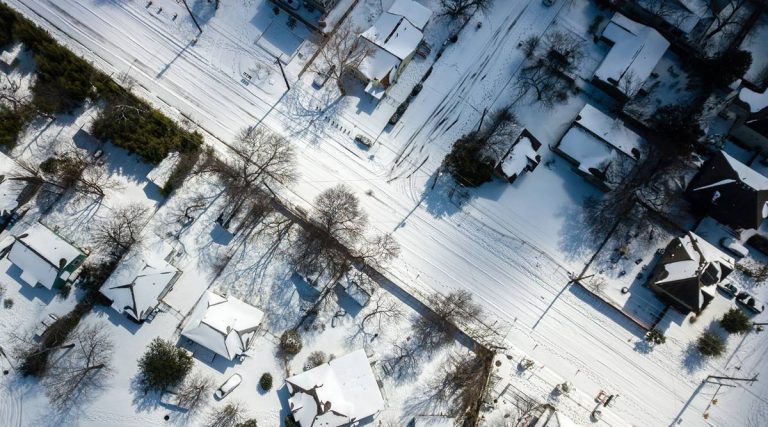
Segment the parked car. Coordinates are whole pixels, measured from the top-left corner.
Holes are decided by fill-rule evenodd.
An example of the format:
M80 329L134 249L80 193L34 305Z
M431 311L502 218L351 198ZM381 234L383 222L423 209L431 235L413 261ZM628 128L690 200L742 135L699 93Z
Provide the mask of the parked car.
M759 314L763 312L765 307L763 304L759 305L755 298L746 292L742 291L737 295L736 300L737 303L756 314Z
M737 240L733 238L728 237L720 240L720 245L727 250L733 255L741 258L745 257L749 255L748 249L744 246Z
M218 388L214 394L216 399L222 399L232 392L236 388L239 386L242 381L242 377L238 374L234 374L228 379Z
M369 148L373 146L373 141L369 138L363 135L359 134L355 136L354 141L359 144L363 145Z
M322 88L325 84L330 78L332 74L335 69L335 64L326 72L318 72L312 82L312 86L318 89Z

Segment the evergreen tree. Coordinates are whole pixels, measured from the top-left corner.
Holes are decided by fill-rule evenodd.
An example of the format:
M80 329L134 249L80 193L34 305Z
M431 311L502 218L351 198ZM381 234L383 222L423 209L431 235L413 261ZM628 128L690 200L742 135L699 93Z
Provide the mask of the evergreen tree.
M182 382L193 366L193 360L191 355L185 350L174 345L169 341L164 340L160 338L155 338L150 344L147 350L139 361L140 374L143 382L147 388L155 390L163 390L167 388L178 384Z

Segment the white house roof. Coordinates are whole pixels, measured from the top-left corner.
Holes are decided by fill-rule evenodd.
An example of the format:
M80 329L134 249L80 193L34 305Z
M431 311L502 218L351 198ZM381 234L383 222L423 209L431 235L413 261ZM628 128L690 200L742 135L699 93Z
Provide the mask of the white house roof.
M366 42L371 44L373 48L372 53L361 61L358 70L370 80L383 81L388 75L391 82L394 76L392 75L402 61L392 54L370 41L366 39Z
M576 122L585 129L618 150L635 159L635 153L638 153L644 141L639 135L625 127L622 121L611 117L589 104L586 104L580 112Z
M642 85L646 81L669 46L669 42L655 30L631 20L616 12L604 30L602 36L613 43L613 46L595 73L595 78L615 85L621 92L630 97L636 94Z
M302 427L319 426L331 427L340 426L364 419L375 414L383 409L384 401L364 350L360 349L312 369L286 379L286 383L291 394L289 401L290 408L295 418Z
M432 15L432 10L420 4L413 0L395 0L394 4L389 8L389 13L405 17L413 25L422 31Z
M600 169L601 166L618 159L618 153L608 145L598 138L581 127L573 126L568 130L559 143L558 148L579 163L579 169L588 173L590 168L595 168Z
M739 99L748 104L750 108L750 113L756 113L768 107L768 90L765 90L761 93L753 91L747 88L742 88L739 93Z
M509 177L521 174L528 165L529 160L535 161L538 152L534 149L532 141L526 136L522 136L502 161L501 168L505 175Z
M52 288L58 276L59 269L69 264L82 254L82 252L64 240L42 224L35 223L17 238L8 256L9 260L23 271L21 276L24 281L33 286L39 283L48 288Z
M410 54L414 52L423 38L422 32L402 16L386 12L379 17L372 27L362 33L362 37L368 40L395 56L401 60L407 58Z
M184 336L230 360L247 349L249 334L253 333L263 320L264 313L259 309L233 297L223 297L207 290L190 315L188 323L182 332Z
M768 177L765 176L732 157L724 151L721 151L722 155L736 174L738 174L739 178L743 183L756 190L768 190Z
M135 319L140 321L145 319L158 303L160 299L179 272L174 266L168 263L165 259L172 253L172 247L161 240L157 240L143 249L133 250L127 255L101 288L101 293L113 301L112 307L116 310L128 314Z
M708 263L712 263L720 270L722 265L733 271L735 263L734 259L693 232L690 232L686 235L678 238L685 253L685 258L678 261L665 264L664 268L667 272L667 276L655 283L661 284L674 282L697 276L700 266Z

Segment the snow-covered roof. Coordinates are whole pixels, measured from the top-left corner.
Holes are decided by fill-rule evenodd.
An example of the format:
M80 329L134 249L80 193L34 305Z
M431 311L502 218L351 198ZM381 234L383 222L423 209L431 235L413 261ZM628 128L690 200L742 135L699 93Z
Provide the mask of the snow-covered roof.
M631 20L616 12L604 30L602 36L613 43L613 46L595 73L595 77L616 86L618 90L630 97L635 95L642 85L646 81L669 46L669 42L654 29Z
M366 39L366 42L371 44L373 53L362 60L357 69L370 80L382 81L389 76L389 81L393 80L395 71L399 66L402 61L394 55L390 53Z
M206 291L191 313L187 324L182 332L184 336L230 360L247 349L249 339L252 334L262 322L264 314L261 310L234 297L224 297L209 291Z
M159 187L163 189L178 162L180 156L178 152L172 152L167 156L154 168L147 174L147 179Z
M114 302L111 307L120 312L125 313L139 321L145 320L155 307L179 273L177 269L166 260L174 249L162 240L158 240L147 244L145 248L133 250L123 259L118 267L101 287L101 293Z
M734 259L693 232L689 233L676 239L680 242L680 248L683 252L676 254L678 260L662 265L668 274L656 282L659 284L675 282L689 278L696 277L699 273L700 267L709 263L717 266L718 270L722 267L733 270L735 263Z
M345 425L374 415L383 409L384 403L380 390L364 350L360 349L304 372L286 379L286 383L291 396L289 400L290 409L298 423L303 427L320 426L332 427Z
M528 165L530 161L536 161L537 152L533 145L531 139L526 136L522 136L506 156L502 159L501 166L503 173L508 177L510 177L521 174Z
M547 408L537 421L534 427L579 427L576 423L568 417L559 411L558 411L553 408Z
M768 107L768 90L764 90L762 93L756 92L745 87L740 90L739 95L739 99L746 103L750 108L750 113L757 113Z
M591 168L601 169L601 167L617 159L619 154L616 151L589 132L582 128L577 126L572 126L567 132L561 140L558 146L560 150L579 163L578 168L584 172L588 173Z
M363 32L361 36L390 53L402 61L414 52L423 38L422 32L403 16L385 12L379 18L370 29Z
M625 127L622 121L611 117L589 104L586 104L580 112L576 121L579 125L610 145L632 158L636 158L643 143L643 139L639 135Z
M759 191L764 190L768 190L768 178L760 173L734 158L724 151L721 151L722 155L729 165L738 176L741 182L752 188Z
M18 58L21 52L23 47L23 43L17 43L13 45L9 50L3 50L0 56L0 61L4 64L9 67L13 66L15 62Z
M418 29L423 30L432 15L432 10L420 4L413 0L395 0L388 12L395 15L399 15L405 17L413 25Z
M9 260L22 270L21 278L30 285L35 285L39 283L48 288L52 288L59 275L59 271L84 254L79 250L67 242L51 230L40 223L36 223L18 236L8 256Z

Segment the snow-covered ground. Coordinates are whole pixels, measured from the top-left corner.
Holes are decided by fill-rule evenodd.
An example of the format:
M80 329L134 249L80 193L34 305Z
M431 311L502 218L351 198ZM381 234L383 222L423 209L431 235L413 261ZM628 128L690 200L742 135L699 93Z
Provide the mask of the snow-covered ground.
M385 130L386 115L358 108L359 100L329 96L310 87L311 72L296 82L297 62L286 65L292 89L287 93L278 69L256 40L262 30L249 28L260 13L273 13L262 1L223 2L218 13L207 12L203 34L192 44L197 30L183 13L174 21L157 7L179 7L172 0L156 0L149 9L144 1L90 0L8 0L11 5L48 30L63 43L110 74L126 73L137 82L136 92L173 117L192 121L206 133L206 141L219 149L242 128L259 123L291 137L299 149L299 183L281 194L296 204L307 206L317 193L340 182L354 188L377 230L393 232L403 251L386 274L400 286L421 291L467 289L496 317L511 346L536 359L587 395L595 397L600 390L622 395L611 409L616 417L634 425L667 425L681 419L683 425L727 424L745 417L759 399L733 397L732 402L707 409L714 386L700 384L708 374L732 372L745 347L766 349L762 336L748 335L736 356L704 362L685 370L688 341L673 341L651 352L637 350L644 331L584 289L569 285L569 272L580 272L597 245L585 235L580 217L582 201L598 192L574 173L567 163L543 147L541 166L510 185L496 180L469 192L447 189L444 176L432 191L432 179L455 138L478 126L484 110L508 106L518 95L514 82L525 55L516 46L527 37L564 27L587 41L588 57L583 68L597 68L606 50L592 43L585 31L599 10L587 0L560 1L548 8L537 0L496 0L478 28L470 23L436 63L422 90L395 128ZM522 124L546 146L556 143L592 94L585 92L550 110L523 98L513 108ZM151 336L172 336L171 316L163 316L131 337L145 344ZM257 280L245 276L232 284L239 296L258 295ZM377 144L367 152L351 141L357 132L376 137ZM108 419L110 404L96 402L90 425ZM760 396L766 389L759 384L748 389L741 385L722 393ZM195 303L173 293L167 297L183 308ZM367 11L379 0L361 0L357 7ZM130 347L128 357L138 357L144 345ZM206 10L206 1L190 1L195 10ZM159 423L162 418L142 412L141 417ZM760 360L750 356L749 374ZM242 82L244 70L255 77L249 82ZM195 265L194 256L178 266ZM115 377L127 381L128 371ZM427 71L414 61L414 70ZM197 280L195 293L203 288Z

